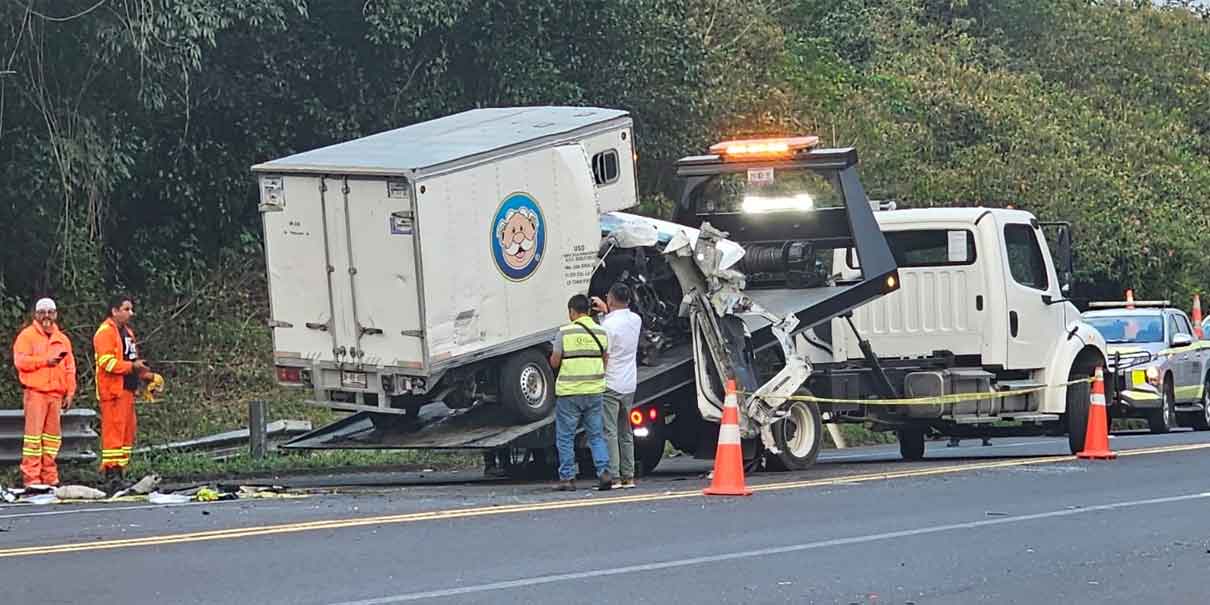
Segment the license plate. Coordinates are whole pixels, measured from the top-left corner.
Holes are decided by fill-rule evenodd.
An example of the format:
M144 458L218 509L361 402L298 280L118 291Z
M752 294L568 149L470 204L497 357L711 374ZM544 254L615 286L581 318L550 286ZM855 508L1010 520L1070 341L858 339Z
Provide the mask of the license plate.
M1139 385L1146 384L1146 372L1143 370L1134 370L1131 374L1131 385Z
M341 376L341 383L343 387L360 388L367 388L367 373L342 371Z

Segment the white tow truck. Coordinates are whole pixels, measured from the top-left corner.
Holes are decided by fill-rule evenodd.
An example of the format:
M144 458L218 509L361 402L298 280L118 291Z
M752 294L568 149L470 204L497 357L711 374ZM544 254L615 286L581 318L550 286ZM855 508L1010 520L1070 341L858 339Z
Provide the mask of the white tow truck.
M815 369L809 384L812 393L829 399L852 400L822 407L832 421L865 423L872 428L896 431L904 459L918 459L924 455L926 436L981 437L1067 433L1072 453L1083 449L1090 387L1086 380L1108 360L1106 342L1067 298L1071 275L1071 229L1066 223L1043 224L1027 211L992 208L929 208L879 211L874 214L899 267L900 289L802 335ZM837 251L832 264L841 281L855 275L861 265L860 253ZM925 398L954 395L949 401L919 405L882 405L872 399ZM1053 256L1043 229L1052 227L1057 247ZM973 394L998 392L1008 395L979 397Z

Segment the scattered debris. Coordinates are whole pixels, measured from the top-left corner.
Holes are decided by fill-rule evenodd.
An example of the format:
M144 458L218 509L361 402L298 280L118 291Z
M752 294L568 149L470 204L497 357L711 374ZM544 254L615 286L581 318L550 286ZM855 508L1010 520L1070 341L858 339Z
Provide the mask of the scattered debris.
M68 485L55 488L53 492L55 496L62 500L99 500L107 497L106 493L96 489L87 486L77 485Z
M984 514L989 517L1004 517L1009 516L1009 513L1004 512L992 511L988 511Z
M157 491L152 493L148 497L148 501L153 504L183 504L191 501L191 497L183 494L164 494Z
M152 474L143 477L142 479L130 487L114 494L112 498L119 498L133 494L142 495L146 495L154 492L161 481L160 475Z
M14 503L18 501L19 494L0 486L0 502L9 503Z
M59 502L59 499L53 493L47 494L27 495L22 497L19 501L36 505L44 505L55 504Z

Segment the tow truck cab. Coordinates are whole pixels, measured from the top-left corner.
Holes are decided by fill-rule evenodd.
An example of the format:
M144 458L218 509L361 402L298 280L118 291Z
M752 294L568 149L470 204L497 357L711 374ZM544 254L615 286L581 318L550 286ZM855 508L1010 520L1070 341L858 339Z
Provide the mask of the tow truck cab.
M864 421L873 427L897 431L905 458L922 457L924 436L932 432L957 437L1068 433L1073 451L1082 450L1088 397L1087 379L1105 359L1105 344L1099 333L1086 323L1068 297L1071 277L1070 226L1064 223L1041 224L1032 214L1020 210L984 208L925 208L874 212L892 251L902 283L901 290L857 309L850 318L833 319L829 330L807 335L817 342L811 357L820 369L811 384L812 391L834 398L853 400L967 395L963 400L944 404L842 406L836 413L843 420ZM861 268L865 259L858 250L836 252L832 267L844 280ZM996 391L1006 394L981 399L969 395ZM1047 243L1046 228L1053 229L1054 249Z

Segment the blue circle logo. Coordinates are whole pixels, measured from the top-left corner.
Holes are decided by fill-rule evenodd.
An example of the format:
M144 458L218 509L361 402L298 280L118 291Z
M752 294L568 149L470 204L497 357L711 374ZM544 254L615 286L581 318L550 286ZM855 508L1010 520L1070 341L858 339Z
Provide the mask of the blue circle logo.
M508 195L501 204L492 223L492 254L496 265L505 277L513 281L524 281L534 273L540 264L544 255L545 239L545 229L544 220L539 204L528 194L519 192Z

